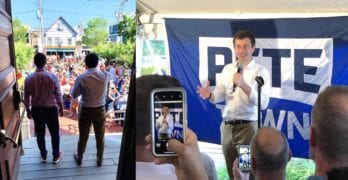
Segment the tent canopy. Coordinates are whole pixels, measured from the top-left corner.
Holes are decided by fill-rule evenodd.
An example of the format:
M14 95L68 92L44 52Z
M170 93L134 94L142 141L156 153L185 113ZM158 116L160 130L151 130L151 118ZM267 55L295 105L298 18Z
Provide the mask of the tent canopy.
M245 1L237 0L165 0L137 0L137 9L139 14L145 14L143 13L154 14L206 14L212 13L229 14L254 13L326 13L344 13L348 12L348 1L344 0L325 1L321 0L308 0L304 1L296 0L291 1L287 0L260 0L262 1L254 0Z

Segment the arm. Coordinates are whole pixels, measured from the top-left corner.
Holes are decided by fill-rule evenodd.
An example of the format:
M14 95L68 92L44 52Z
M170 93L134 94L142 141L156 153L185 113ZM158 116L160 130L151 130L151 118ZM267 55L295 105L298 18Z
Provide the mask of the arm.
M74 86L72 92L72 94L73 98L77 98L81 93L81 89L80 85L81 81L80 80L80 76L78 76L75 81Z
M27 115L28 119L32 119L31 111L30 106L31 105L30 98L31 95L30 92L29 80L26 77L24 85L24 99L25 107L27 111Z
M108 93L108 98L112 100L113 101L115 101L115 98L112 97L111 92Z
M60 88L60 85L58 79L57 80L56 76L54 76L54 90L55 98L59 108L59 114L62 118L63 114L63 103L62 96Z
M226 86L225 84L230 81L232 77L230 71L232 71L232 65L230 64L224 67L221 73L220 79L217 79L215 88L210 99L210 100L212 103L216 103L224 101L226 96Z
M225 81L228 81L227 76L229 69L230 71L230 66L225 66L222 71L221 79L217 80L217 83L213 92L211 91L210 90L210 81L207 81L205 86L203 87L197 86L197 91L202 98L204 99L208 99L210 102L215 103L223 101L225 97Z

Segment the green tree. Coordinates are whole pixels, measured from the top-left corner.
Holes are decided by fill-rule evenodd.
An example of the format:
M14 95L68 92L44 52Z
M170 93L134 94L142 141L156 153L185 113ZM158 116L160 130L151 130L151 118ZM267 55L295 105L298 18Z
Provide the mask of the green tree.
M24 25L22 23L18 18L15 18L13 21L13 25L14 41L17 42L26 42L27 40L27 38L28 28Z
M28 46L26 42L27 40L28 28L24 25L22 23L19 19L15 18L13 21L13 33L15 44L15 50L16 66L18 70L21 70L27 67L31 62L34 55L34 50L29 44Z
M23 42L15 42L15 50L16 62L16 66L18 70L22 70L26 68L30 65L34 55L34 49L29 45Z
M115 59L117 55L115 54L117 53L116 50L116 44L111 42L108 43L100 43L97 47L96 45L93 49L93 51L96 53L101 57L107 59Z
M92 50L97 53L100 57L111 60L111 59L115 59L118 63L119 62L130 64L133 62L133 55L135 48L135 47L134 43L129 42L125 43L116 43L111 42L107 43L101 43L93 48Z
M105 43L108 37L107 20L102 18L94 18L90 20L89 20L86 27L83 29L84 33L84 34L82 37L82 43L87 45L93 48L94 47L101 43Z
M135 16L130 16L124 15L123 18L123 20L119 22L118 27L118 34L123 37L125 41L123 42L130 42L134 43L135 42L136 32L136 23Z
M125 42L127 43L118 43L117 46L117 53L116 60L126 63L129 65L133 63L134 58L133 54L135 50L135 43L129 42Z

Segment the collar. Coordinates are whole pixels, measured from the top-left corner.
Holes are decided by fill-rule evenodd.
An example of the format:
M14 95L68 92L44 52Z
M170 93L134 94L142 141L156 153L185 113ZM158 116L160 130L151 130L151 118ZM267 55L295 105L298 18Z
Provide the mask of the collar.
M244 66L242 67L248 69L254 67L255 65L255 60L252 58L251 58L248 64L246 65L248 66ZM238 61L235 61L234 67L235 66L237 69L238 67Z
M36 72L42 72L46 70L43 68L36 68Z
M88 67L87 72L90 72L97 71L97 68L89 68Z

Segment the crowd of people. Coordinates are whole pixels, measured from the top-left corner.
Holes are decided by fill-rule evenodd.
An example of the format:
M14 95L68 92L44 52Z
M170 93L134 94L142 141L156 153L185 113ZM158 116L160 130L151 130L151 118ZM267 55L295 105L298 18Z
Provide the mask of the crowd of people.
M81 165L89 134L92 124L95 134L97 146L97 165L101 167L103 159L106 112L108 107L107 98L111 90L114 94L112 102L116 109L125 109L127 100L127 96L129 85L130 70L121 65L117 66L114 61L109 62L106 67L104 62L100 62L98 55L94 53L90 53L82 59L64 58L58 60L50 55L48 59L44 53L37 53L34 58L35 71L26 75L24 83L24 101L28 119L33 119L37 141L43 163L47 161L47 151L45 143L45 130L47 126L51 136L53 163L55 164L59 163L62 157L62 153L60 149L59 120L58 116L64 116L64 108L70 111L69 117L78 111L78 120L79 138L76 153L73 155L77 165ZM114 93L121 92L120 95Z
M63 102L63 106L65 110L69 112L67 115L69 117L75 117L78 113L80 98L73 98L71 93L75 83L76 79L80 74L84 73L86 69L84 63L84 56L80 57L75 57L71 56L63 57L58 60L56 55L47 55L47 63L45 67L47 71L52 73L57 76L60 86L62 94ZM107 115L110 120L115 120L117 126L118 124L123 125L123 120L118 120L115 118L121 119L123 118L126 107L128 95L128 91L130 82L130 76L131 72L130 68L126 65L121 64L117 63L113 60L101 60L98 66L99 69L103 71L108 71L111 75L111 80L109 81L105 107L106 105ZM34 66L24 74L24 78L28 76L28 75L36 70Z

